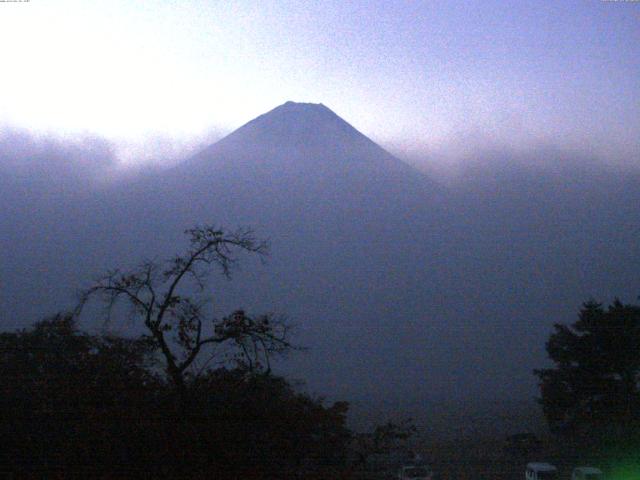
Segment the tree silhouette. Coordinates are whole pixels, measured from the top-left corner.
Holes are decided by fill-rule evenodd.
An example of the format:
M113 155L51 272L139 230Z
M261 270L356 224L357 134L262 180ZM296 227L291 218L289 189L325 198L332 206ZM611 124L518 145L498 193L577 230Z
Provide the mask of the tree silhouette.
M106 303L108 319L112 309L120 300L130 306L132 315L142 323L164 359L166 373L180 394L184 395L187 377L196 360L205 348L225 344L234 345L240 364L252 371L270 369L269 356L289 351L293 347L288 339L288 325L284 320L268 315L252 317L240 309L221 319L207 318L204 308L205 303L197 299L193 292L203 290L207 279L215 266L229 279L231 271L238 261L237 254L241 252L256 254L263 259L268 253L268 243L255 238L251 229L241 229L227 234L223 229L207 226L186 230L190 245L186 252L165 262L145 261L133 270L124 272L117 270L108 272L82 294L77 314L92 297L98 297Z
M629 433L638 420L640 363L640 306L622 304L617 298L607 309L603 308L602 304L592 301L585 303L580 311L578 320L570 326L555 324L555 331L548 340L546 348L550 358L555 364L554 368L534 370L540 380L541 402L550 427L554 432L581 433L615 429L617 435Z

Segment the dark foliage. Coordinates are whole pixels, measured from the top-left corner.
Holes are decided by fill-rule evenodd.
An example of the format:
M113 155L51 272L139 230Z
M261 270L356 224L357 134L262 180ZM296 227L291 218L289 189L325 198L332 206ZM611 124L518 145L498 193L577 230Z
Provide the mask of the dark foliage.
M91 335L78 330L71 316L59 316L36 324L33 329L0 334L0 397L2 417L2 443L0 463L6 471L20 474L73 476L191 478L303 478L338 468L344 458L349 432L345 427L347 404L339 402L326 408L321 401L294 391L285 380L266 373L237 368L210 370L188 384L182 402L175 402L176 388L156 363L156 344L148 339L129 339Z
M556 324L554 332L547 343L547 352L556 367L534 371L540 380L541 402L551 430L600 443L604 437L628 440L638 436L640 397L639 393L640 367L640 306L623 304L616 299L606 310L601 304L592 301L584 304L575 323L569 326Z

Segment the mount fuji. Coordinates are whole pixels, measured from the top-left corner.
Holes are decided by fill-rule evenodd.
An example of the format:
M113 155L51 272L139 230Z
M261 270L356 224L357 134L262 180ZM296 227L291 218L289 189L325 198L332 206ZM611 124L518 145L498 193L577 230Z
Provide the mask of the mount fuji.
M125 268L147 258L161 259L185 249L183 230L199 224L252 227L258 237L271 240L271 255L265 265L252 258L242 258L231 282L216 276L206 292L213 315L220 317L239 307L253 313L270 312L286 314L295 326L293 341L309 349L278 363L278 371L306 382L309 390L364 405L385 403L379 411L419 415L426 400L531 399L538 389L531 371L546 362L544 345L554 322L570 322L579 304L591 296L606 301L616 295L631 299L637 295L640 182L637 173L614 174L578 158L564 161L553 152L541 152L545 160L563 168L548 173L531 162L521 168L507 156L498 166L474 171L454 188L445 187L389 153L322 104L288 102L260 116L172 168L143 175L100 191L79 187L75 193L70 180L59 193L47 191L52 175L23 179L0 172L1 225L0 248L1 311L6 329L21 327L74 304L74 291L87 286L94 276L114 267Z

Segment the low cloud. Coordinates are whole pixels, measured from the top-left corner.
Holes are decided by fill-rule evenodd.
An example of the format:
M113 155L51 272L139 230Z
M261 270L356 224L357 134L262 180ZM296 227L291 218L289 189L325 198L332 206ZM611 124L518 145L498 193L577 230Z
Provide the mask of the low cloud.
M15 183L21 183L23 187L29 184L36 188L51 190L67 189L72 187L84 189L101 181L118 167L118 161L113 144L99 136L87 136L68 138L58 136L37 134L24 130L6 127L0 131L0 173L4 177L10 177Z
M527 172L531 175L539 174L547 177L570 178L596 175L617 174L635 174L640 172L640 152L625 155L599 152L587 145L581 148L531 140L520 144L501 142L475 135L470 137L465 137L428 148L395 144L387 146L388 150L406 162L442 183L451 187L459 187L474 183L485 183L515 172Z
M190 139L181 139L163 135L154 135L141 139L109 139L95 134L81 134L67 135L35 132L20 128L5 125L0 127L0 178L3 184L18 183L27 190L66 191L87 191L147 172L174 166L222 137L222 132L213 130Z

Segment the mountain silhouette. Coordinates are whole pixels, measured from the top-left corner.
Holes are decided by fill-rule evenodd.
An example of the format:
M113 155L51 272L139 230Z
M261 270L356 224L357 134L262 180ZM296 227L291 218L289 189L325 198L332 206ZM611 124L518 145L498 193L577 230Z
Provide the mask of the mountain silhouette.
M393 156L322 104L298 103L290 101L254 119L202 152L191 162L186 163L185 167L192 167L192 162L207 161L216 156L226 157L240 154L244 158L252 158L258 163L271 162L271 166L290 167L308 166L316 169L325 163L333 167L343 164L379 164L389 168L403 170L407 172L414 170Z
M444 208L445 188L389 153L322 104L288 102L251 121L189 159L134 190L135 199L121 201L131 219L133 204L144 210L136 214L151 231L163 230L163 237L151 239L154 244L166 244L165 251L173 251L181 236L175 234L194 224L213 222L228 226L247 225L269 239L273 250L266 268L254 268L266 277L253 278L251 266L244 268L237 281L217 284L214 289L224 293L216 300L227 307L259 308L286 313L298 325L297 338L310 352L293 357L282 365L310 380L311 387L352 396L364 383L378 395L389 385L372 381L371 375L397 376L398 365L379 355L381 349L402 350L403 338L424 337L414 320L423 316L420 305L438 292L438 288L426 293L445 271L433 263L449 257L448 211ZM401 374L413 376L424 367L416 364ZM331 379L348 374L351 379L339 385ZM437 355L442 347L428 344L429 355ZM378 337L362 335L376 330Z
M640 191L637 173L596 169L582 158L562 158L554 151L531 152L531 160L520 166L510 157L480 159L487 163L451 188L445 188L387 152L325 106L288 102L258 117L173 168L144 175L98 192L67 181L59 193L47 191L51 173L19 182L15 175L1 178L0 199L6 207L0 214L3 227L1 265L3 288L0 300L7 328L23 326L75 303L74 293L107 269L130 266L146 258L161 259L185 249L183 231L193 226L213 223L230 228L252 226L257 236L271 240L271 255L266 264L244 257L231 282L217 276L204 292L212 315L219 318L240 307L251 313L271 312L286 314L295 325L293 341L309 349L277 364L277 371L307 382L310 391L365 404L378 403L378 411L397 412L410 404L419 415L423 400L526 399L536 395L536 381L531 371L545 363L544 344L554 323L571 320L578 305L586 299L635 298L640 257L637 248ZM547 172L534 166L537 155L563 170Z
M405 208L415 208L419 204L435 202L443 193L443 188L420 172L393 156L322 104L288 102L254 119L177 167L174 173L180 184L189 184L201 193L212 187L213 181L219 189L232 190L231 196L239 200L243 192L264 192L264 202L278 201L283 193L289 198L308 205L341 202L370 211L379 203L404 205Z

